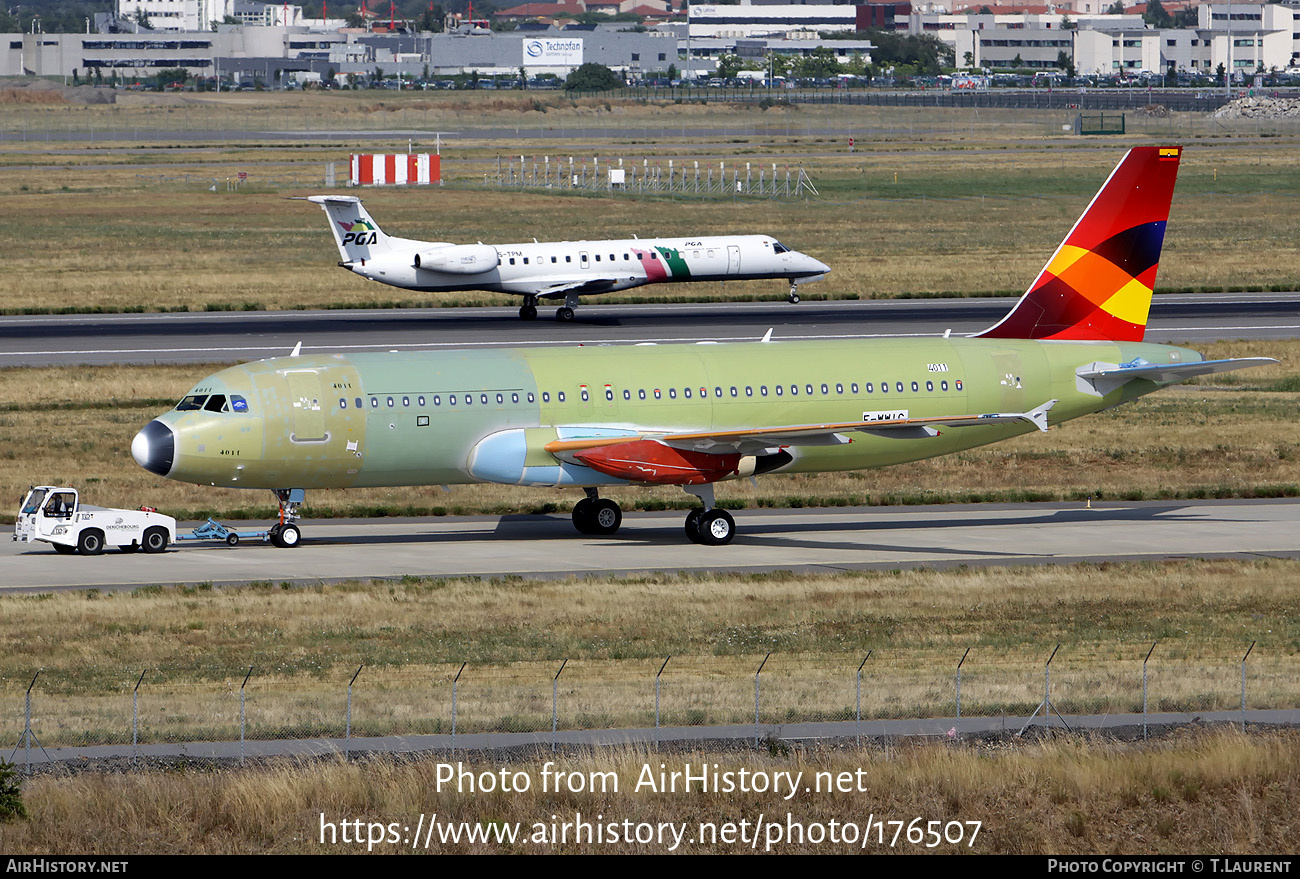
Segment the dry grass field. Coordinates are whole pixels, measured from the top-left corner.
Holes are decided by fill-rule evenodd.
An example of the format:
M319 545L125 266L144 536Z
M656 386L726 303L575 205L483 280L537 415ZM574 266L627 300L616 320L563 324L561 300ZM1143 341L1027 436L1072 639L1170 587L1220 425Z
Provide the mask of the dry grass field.
M1052 698L1063 713L1129 713L1142 711L1142 659L1159 642L1148 672L1151 711L1227 711L1240 705L1240 660L1253 640L1247 701L1250 708L1295 707L1300 626L1293 599L1300 582L1300 563L1265 560L851 573L839 575L654 575L548 581L419 578L294 588L265 583L243 588L202 586L0 597L0 732L15 740L21 728L23 694L36 670L42 670L34 697L34 729L45 745L130 743L132 691L145 670L140 696L142 742L239 738L239 690L248 671L247 716L251 738L342 736L346 687L359 667L351 720L353 736L450 732L451 680L468 663L457 693L460 732L550 730L552 680L561 661L568 660L559 692L560 728L652 727L655 677L666 656L661 722L670 726L753 722L753 676L765 654L762 721L853 720L857 670L865 656L860 706L864 718L950 716L955 712L954 669L968 647L962 687L962 715L1027 717L1042 698L1043 664L1055 645Z
M0 189L12 217L0 233L12 274L0 310L284 308L403 302L440 306L512 302L510 297L481 293L422 295L366 283L335 268L336 254L319 210L285 198L320 192L327 161L344 173L350 152L406 150L411 132L442 138L445 187L366 192L375 219L395 234L431 240L486 241L765 231L826 261L835 271L807 293L835 298L1019 292L1024 289L1127 146L1167 137L1188 143L1161 270L1161 290L1300 286L1296 192L1300 190L1300 149L1293 135L1260 140L1250 127L1202 132L1191 118L1162 121L1164 127L1102 142L1060 134L1058 113L908 111L865 107L774 108L567 100L559 96L348 94L161 96L130 94L114 106L13 106L0 119ZM604 197L483 188L508 163L543 164L546 156L559 161L703 166L805 167L821 197L768 199ZM786 291L778 281L703 286L663 285L610 296L605 301L665 298L780 298ZM469 124L494 127L501 139L489 141L456 135ZM229 192L228 184L241 170L250 176L245 188ZM289 132L270 141L239 133L262 130Z
M23 792L30 819L0 824L0 848L12 855L121 854L494 853L823 853L1068 854L1275 855L1293 853L1300 793L1300 742L1295 734L1186 733L1146 746L1072 740L964 746L905 743L879 748L765 754L665 753L626 748L558 757L556 768L566 773L607 773L604 792L541 792L545 756L504 761L470 761L462 767L476 773L525 773L533 786L528 792L473 795L438 783L439 764L432 761L290 764L243 770L150 772L130 775L88 774L33 779ZM656 772L661 763L678 772L683 764L716 766L720 772L803 773L801 779L855 778L851 792L805 792L787 801L772 793L662 794L634 790L646 767ZM646 842L574 840L574 821L616 826L626 836L642 823ZM449 830L461 822L492 841L409 841L433 819ZM935 843L922 832L908 845L906 827L918 818L922 831L935 819L957 844ZM658 840L653 827L674 823L682 841ZM361 821L343 843L342 821ZM734 835L725 842L716 831L728 821ZM557 843L558 825L568 822L568 841ZM795 823L803 827L802 841L787 834ZM519 834L514 843L497 841L502 832ZM748 821L747 836L740 838L739 822Z

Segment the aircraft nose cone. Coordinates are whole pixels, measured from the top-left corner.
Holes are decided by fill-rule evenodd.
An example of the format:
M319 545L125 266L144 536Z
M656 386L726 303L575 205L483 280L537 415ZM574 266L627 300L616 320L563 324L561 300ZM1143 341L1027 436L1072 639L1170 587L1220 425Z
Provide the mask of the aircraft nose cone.
M172 430L165 424L155 419L144 427L133 439L131 447L132 456L139 466L160 476L167 476L174 462L175 440Z

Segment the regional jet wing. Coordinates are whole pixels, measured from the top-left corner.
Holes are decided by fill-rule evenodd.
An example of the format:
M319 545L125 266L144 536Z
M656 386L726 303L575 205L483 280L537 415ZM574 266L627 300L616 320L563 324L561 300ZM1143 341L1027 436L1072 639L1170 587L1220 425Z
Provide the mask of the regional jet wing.
M844 434L859 432L890 438L907 439L939 436L941 428L962 428L1026 422L1041 431L1047 431L1047 413L1057 401L1052 399L1031 411L1018 413L997 413L888 419L834 423L794 425L683 433L645 433L613 437L608 436L554 440L544 447L553 454L569 453L587 449L651 440L682 450L720 453L737 451L747 453L777 446L806 446L847 444L852 440Z
M519 281L511 282L506 285L511 292L532 294L541 298L556 298L572 294L596 294L606 292L625 279L620 277L598 277L569 281Z

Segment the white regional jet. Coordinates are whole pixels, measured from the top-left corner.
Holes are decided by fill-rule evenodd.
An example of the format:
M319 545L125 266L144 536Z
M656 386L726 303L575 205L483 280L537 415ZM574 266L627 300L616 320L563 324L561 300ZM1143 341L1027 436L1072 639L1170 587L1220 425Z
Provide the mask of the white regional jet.
M572 321L580 295L605 293L659 282L714 281L780 278L790 281L789 302L798 302L797 285L824 278L830 268L814 258L788 248L772 237L755 235L665 239L644 239L527 243L496 245L417 241L385 235L355 196L310 196L326 213L342 258L338 265L371 280L412 290L434 292L485 290L523 295L520 319L535 320L539 298L564 299L555 316L561 321Z

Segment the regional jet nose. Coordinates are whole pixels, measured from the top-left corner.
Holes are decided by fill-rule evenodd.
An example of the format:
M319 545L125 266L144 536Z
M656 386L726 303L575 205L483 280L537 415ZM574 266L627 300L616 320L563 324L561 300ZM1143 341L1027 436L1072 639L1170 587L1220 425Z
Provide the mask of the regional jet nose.
M173 431L161 421L153 420L134 437L131 446L132 457L141 467L160 476L167 476L173 466L175 451L175 440Z

